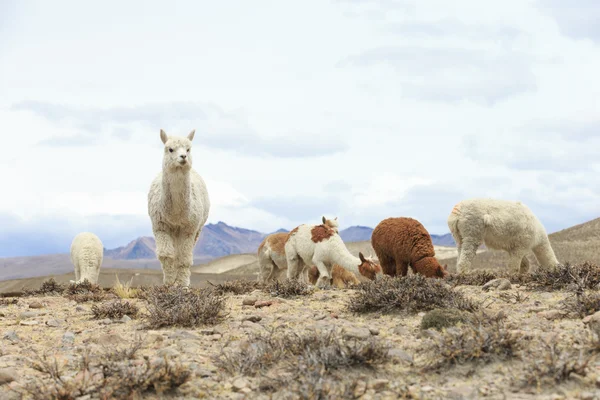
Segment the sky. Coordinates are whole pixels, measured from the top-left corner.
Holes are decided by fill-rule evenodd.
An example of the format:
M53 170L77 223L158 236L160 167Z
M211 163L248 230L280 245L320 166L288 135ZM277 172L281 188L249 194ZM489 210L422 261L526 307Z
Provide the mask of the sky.
M123 245L138 236L152 234L147 209L147 191L162 164L161 128L171 135L186 135L194 128L193 166L206 180L212 205L208 220L265 232L319 222L322 215L339 217L341 229L353 225L375 226L382 219L400 215L419 219L432 234L448 233L446 219L455 203L466 198L489 197L522 201L533 210L550 233L599 217L600 127L600 1L512 0L500 1L444 0L162 1L65 1L4 0L0 2L0 119L2 123L0 171L0 257L68 251L72 238L81 231L97 232L107 249Z

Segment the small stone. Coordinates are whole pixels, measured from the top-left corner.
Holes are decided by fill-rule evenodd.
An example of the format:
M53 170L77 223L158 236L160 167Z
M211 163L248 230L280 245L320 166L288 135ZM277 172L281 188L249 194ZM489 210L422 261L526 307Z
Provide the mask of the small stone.
M6 331L3 335L3 339L6 340L8 340L12 342L16 342L20 340L17 334L14 330L9 330L11 331Z
M318 314L320 315L315 315L313 319L316 321L322 320L326 318L326 315L322 314Z
M376 328L371 327L369 328L368 328L371 334L376 336L380 334L380 330Z
M124 342L124 339L119 335L115 333L110 333L108 334L103 334L98 336L93 339L92 340L96 343L102 346L114 346L116 345Z
M46 325L50 327L60 327L62 325L62 321L54 319L46 321Z
M407 362L411 364L413 363L413 357L409 354L401 349L393 348L388 351L388 355L393 358L401 360Z
M253 305L257 308L261 308L271 306L273 303L273 301L258 301Z
M3 368L5 369L0 369L0 386L11 382L16 381L16 372L9 368Z
M248 387L248 383L245 378L238 378L234 380L232 384L232 388L235 392L239 392Z
M38 321L34 320L24 320L26 321L21 321L20 320L19 325L26 326L31 326L38 325L39 323Z
M353 392L354 398L358 398L364 395L367 389L367 384L366 382L362 380L358 380L355 385Z
M123 315L122 319L121 317L121 322L126 323L131 321L133 319L127 315Z
M366 339L370 337L371 333L369 329L368 328L358 327L344 327L342 331L343 337L347 339L353 339L351 338L360 339Z
M422 388L421 386L421 391L426 392L430 392L434 390L434 388L430 386L423 386Z
M592 400L596 399L596 396L591 392L582 392L580 396L580 399L583 400Z
M410 332L408 328L404 326L400 325L397 325L392 331L395 335L404 336L410 335Z
M29 308L34 309L39 309L43 308L43 306L41 302L37 301L34 301L29 304Z
M104 319L100 321L99 322L100 325L109 325L113 323L113 321L111 319L107 318L105 319Z
M239 393L248 394L252 393L252 389L248 387L244 388L239 391L241 392Z
M82 306L77 306L75 309L75 311L80 312L84 312L85 310L86 309Z
M27 311L20 314L20 319L25 319L34 318L38 316L39 314L38 312L32 311Z
M495 289L501 291L511 289L512 285L510 281L508 279L504 278L497 278L499 279L494 279L489 281L485 284L483 285L482 290L487 291L491 289Z
M250 321L254 323L256 323L262 320L262 317L255 315L250 315L252 316L243 317L242 321Z
M389 380L385 379L376 379L369 382L369 388L374 390L378 392L384 389L388 386L389 382Z
M255 304L258 300L256 297L247 297L243 299L242 303L243 305L254 306Z
M558 310L547 310L549 311L545 311L538 313L538 315L545 318L549 320L554 320L559 319L564 317L564 313L562 311Z
M339 319L339 315L336 313L332 313L330 314L331 318L338 319Z
M64 344L73 344L75 339L75 334L72 332L65 332L62 338L63 345Z

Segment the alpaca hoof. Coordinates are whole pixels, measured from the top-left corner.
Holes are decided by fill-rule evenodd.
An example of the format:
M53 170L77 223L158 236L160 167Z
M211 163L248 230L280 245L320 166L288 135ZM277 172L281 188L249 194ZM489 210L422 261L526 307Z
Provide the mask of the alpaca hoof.
M331 288L331 281L329 277L320 276L316 284L317 287L321 289L326 289Z

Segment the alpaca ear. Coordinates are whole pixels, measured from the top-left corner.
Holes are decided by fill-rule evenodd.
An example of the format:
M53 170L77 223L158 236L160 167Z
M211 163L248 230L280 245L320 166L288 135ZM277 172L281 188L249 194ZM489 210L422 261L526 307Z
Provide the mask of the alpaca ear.
M359 252L359 259L362 260L360 261L364 263L366 261L364 256L362 252Z
M322 223L325 224L326 223L326 219L324 215L322 218Z
M191 142L193 139L195 134L195 130L192 130L187 136L187 137Z
M338 219L337 215L334 219L335 220L337 221Z
M168 141L168 137L167 135L162 128L160 131L160 137L164 145L165 143L166 145L167 139Z

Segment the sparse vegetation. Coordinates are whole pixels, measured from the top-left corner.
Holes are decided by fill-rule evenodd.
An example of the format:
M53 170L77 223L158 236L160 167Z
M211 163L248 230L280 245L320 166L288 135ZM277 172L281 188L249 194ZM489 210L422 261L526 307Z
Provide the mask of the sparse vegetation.
M114 319L121 319L125 315L126 315L133 319L137 318L139 312L139 308L134 304L127 301L123 301L119 299L100 304L101 305L93 305L91 309L92 314L94 319L103 319L107 318Z
M466 311L473 311L479 308L478 303L466 297L460 292L444 283L443 280L426 278L419 274L415 274L404 277L397 277L362 283L357 286L358 292L349 300L348 307L350 311L359 313L379 311L384 312L389 312L402 310L410 312L427 311L437 308L453 308Z
M39 289L35 289L23 288L23 297L44 296L58 296L62 295L65 291L65 285L57 283L54 278L49 278L51 279L46 280L41 284Z
M432 336L433 342L430 351L433 355L426 368L438 368L444 366L476 361L488 362L494 359L508 359L514 356L518 345L520 334L510 331L505 327L501 315L493 319L485 314L480 314L475 321L471 320L460 327L451 327L439 334Z
M521 303L527 301L529 298L529 296L525 294L521 291L517 291L516 293L506 292L502 292L498 294L499 298L507 303L513 303L511 304Z
M257 281L241 280L233 280L231 281L226 281L222 283L216 285L208 282L213 288L216 293L221 295L229 293L236 295L246 294L256 290L262 289L264 286L263 284Z
M98 302L106 300L106 294L103 290L99 285L90 283L87 279L82 282L78 283L72 283L66 287L64 294L66 297L79 303L88 302Z
M115 275L116 280L114 285L111 291L120 298L123 299L127 299L138 298L140 290L135 288L130 287L133 280L133 276L130 281L124 284L121 283L117 275Z
M528 285L532 290L541 290L554 291L558 290L583 288L588 289L598 289L600 282L600 266L588 262L572 265L568 263L549 269L539 269L531 275L530 281Z
M282 281L269 282L264 290L272 296L276 297L289 298L297 296L304 296L312 294L314 290L314 286L309 286L308 284L295 279L286 279Z
M18 304L18 299L14 298L1 298L0 296L0 306L5 306Z
M147 308L149 313L147 317L148 327L154 329L173 326L190 327L195 327L205 325L213 325L220 322L225 317L224 313L225 309L226 299L211 288L193 289L180 286L158 286L149 288L145 295L148 302Z
M459 323L465 323L473 318L469 312L451 308L446 309L434 309L423 316L420 327L424 330L432 328L438 330L442 330L442 328L446 328L457 325Z

